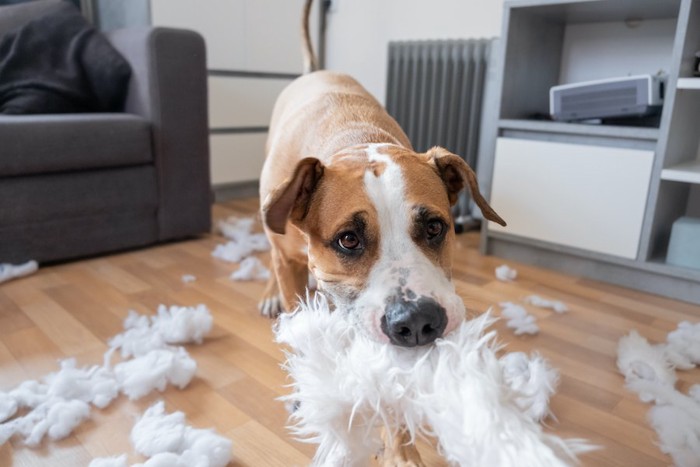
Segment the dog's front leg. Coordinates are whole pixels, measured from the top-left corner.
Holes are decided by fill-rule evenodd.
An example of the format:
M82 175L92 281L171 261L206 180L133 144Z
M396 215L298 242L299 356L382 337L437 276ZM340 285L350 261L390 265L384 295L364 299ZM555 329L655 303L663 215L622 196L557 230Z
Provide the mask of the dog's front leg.
M382 454L381 465L384 467L425 467L425 466L415 445L411 442L411 438L408 432L402 428L390 438L386 428L382 430L382 439L384 443L384 449Z
M262 300L259 304L259 308L262 315L275 319L280 312L293 310L296 306L299 297L305 296L309 275L306 258L288 254L284 251L284 247L272 242L271 259L272 273L265 288Z

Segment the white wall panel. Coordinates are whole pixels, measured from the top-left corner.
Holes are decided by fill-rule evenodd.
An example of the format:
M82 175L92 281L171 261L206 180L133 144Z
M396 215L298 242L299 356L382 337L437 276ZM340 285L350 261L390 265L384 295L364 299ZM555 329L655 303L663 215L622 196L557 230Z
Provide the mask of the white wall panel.
M211 69L225 68L230 69L245 69L247 56L245 35L246 33L245 0L151 0L152 25L190 29L198 32L205 38L207 49L207 66Z
M211 162L211 176L213 185L250 181L259 179L264 159L264 146L267 135L263 133L251 133L249 134L236 134L214 135L210 136Z
M151 0L152 23L157 26L167 26L194 29L204 36L207 44L208 58L208 69L218 69L285 73L300 73L302 69L301 38L301 18L304 0ZM313 13L314 25L317 13Z
M488 224L490 229L534 239L632 259L637 255L653 160L653 151L638 150L504 138L498 138L491 198L491 205L509 224L505 228L493 223Z
M503 0L334 0L337 6L331 10L328 19L326 51L327 50L327 68L351 74L381 102L385 102L385 94L387 71L387 50L389 41L396 40L467 38L495 37L499 35L502 21Z
M265 126L269 125L271 113L276 99L280 92L289 84L290 80L222 77L209 77L209 123L212 128Z

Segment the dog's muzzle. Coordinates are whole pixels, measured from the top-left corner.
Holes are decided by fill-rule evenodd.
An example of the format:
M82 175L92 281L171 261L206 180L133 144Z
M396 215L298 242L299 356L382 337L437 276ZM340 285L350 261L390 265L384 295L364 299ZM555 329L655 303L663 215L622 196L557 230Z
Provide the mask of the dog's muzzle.
M447 317L445 309L433 298L422 296L414 300L406 300L403 294L390 297L387 301L384 315L381 319L381 328L392 344L404 347L410 347L426 345L431 343L442 336L447 324Z

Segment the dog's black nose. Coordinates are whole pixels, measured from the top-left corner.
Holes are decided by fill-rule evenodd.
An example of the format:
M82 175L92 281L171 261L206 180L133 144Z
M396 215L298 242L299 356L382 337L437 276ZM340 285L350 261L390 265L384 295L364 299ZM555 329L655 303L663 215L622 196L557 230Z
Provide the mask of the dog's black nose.
M429 344L443 335L447 322L447 316L444 308L437 303L433 298L421 297L414 301L408 301L401 296L392 299L387 303L385 315L381 318L381 329L389 338L392 344L405 347L411 347Z

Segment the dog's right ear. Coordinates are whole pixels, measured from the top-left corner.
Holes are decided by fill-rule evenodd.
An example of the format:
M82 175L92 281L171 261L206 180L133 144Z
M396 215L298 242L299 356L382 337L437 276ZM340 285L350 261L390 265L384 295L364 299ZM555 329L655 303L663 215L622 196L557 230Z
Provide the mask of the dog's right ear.
M323 176L324 166L318 159L310 157L301 160L297 165L292 176L271 192L267 197L262 208L263 219L267 227L272 231L279 234L285 234L287 220L298 222L305 218L308 213L311 197Z

